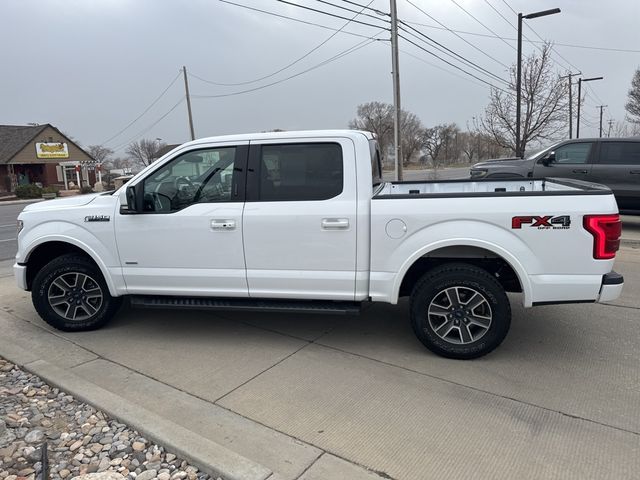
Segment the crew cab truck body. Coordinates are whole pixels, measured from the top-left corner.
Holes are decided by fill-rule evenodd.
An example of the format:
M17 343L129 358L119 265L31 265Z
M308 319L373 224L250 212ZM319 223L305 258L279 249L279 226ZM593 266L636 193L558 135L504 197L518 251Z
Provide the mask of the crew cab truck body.
M32 291L34 306L45 321L62 330L79 330L101 327L116 311L124 296L137 306L167 308L231 309L353 313L366 301L396 304L400 297L411 296L411 321L418 338L436 354L457 358L473 358L488 353L504 339L510 324L510 306L505 291L521 292L524 307L550 303L610 301L620 296L624 280L612 270L621 230L615 199L608 188L583 182L542 179L383 183L380 156L375 139L367 132L337 130L269 133L208 138L186 143L156 161L115 192L81 196L29 205L19 216L19 249L14 270L19 287Z

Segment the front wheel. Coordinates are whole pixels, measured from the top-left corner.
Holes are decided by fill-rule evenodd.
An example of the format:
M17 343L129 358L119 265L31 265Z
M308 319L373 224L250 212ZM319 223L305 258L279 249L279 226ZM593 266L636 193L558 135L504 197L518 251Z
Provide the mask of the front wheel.
M65 331L80 331L96 329L102 327L117 311L121 303L121 298L111 296L104 279L99 269L92 261L85 257L73 254L67 254L54 259L42 268L35 276L32 287L32 299L34 307L43 320L55 328Z
M473 265L461 263L453 263L440 266L426 273L417 283L411 295L411 321L414 332L420 341L433 352L444 357L459 359L471 359L486 355L497 347L505 338L510 326L511 312L509 301L503 288L497 280L486 271Z

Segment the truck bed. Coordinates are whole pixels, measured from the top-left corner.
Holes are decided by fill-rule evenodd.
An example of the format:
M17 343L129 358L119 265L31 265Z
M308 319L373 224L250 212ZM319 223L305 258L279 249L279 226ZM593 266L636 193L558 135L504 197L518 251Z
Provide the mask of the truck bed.
M559 195L582 195L587 194L606 195L611 193L609 188L602 185L576 180L553 178L543 178L517 179L510 178L506 179L422 181L398 182L386 182L374 194L374 198L445 197L474 196L482 197L489 196L536 196Z

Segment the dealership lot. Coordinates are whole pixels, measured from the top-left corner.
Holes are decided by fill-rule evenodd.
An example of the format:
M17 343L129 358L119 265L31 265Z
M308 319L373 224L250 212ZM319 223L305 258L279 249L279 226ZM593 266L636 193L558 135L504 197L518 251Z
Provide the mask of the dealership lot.
M15 289L12 277L0 278L0 354L9 358L28 354L27 367L37 371L44 363L118 395L123 399L219 444L273 471L273 478L374 478L387 475L395 479L484 477L489 478L634 478L640 466L640 338L638 326L640 315L640 247L629 244L620 251L615 268L626 277L624 296L609 305L560 305L524 310L512 296L513 324L505 343L490 356L470 362L448 361L428 353L415 338L409 326L406 301L397 306L374 305L359 316L347 317L283 314L210 313L124 309L110 325L99 331L70 334L52 330L33 311L28 293Z

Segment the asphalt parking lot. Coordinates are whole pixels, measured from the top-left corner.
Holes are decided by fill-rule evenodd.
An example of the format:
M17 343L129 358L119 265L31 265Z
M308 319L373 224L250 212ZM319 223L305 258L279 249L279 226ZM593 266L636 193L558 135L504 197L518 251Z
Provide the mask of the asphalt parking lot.
M211 313L132 310L126 306L108 327L100 331L70 334L52 330L37 317L28 294L15 288L9 269L16 245L5 241L0 272L0 354L8 357L22 351L87 383L115 393L120 398L233 451L274 472L273 479L393 478L398 479L449 478L636 478L640 467L640 354L640 217L623 216L625 241L614 267L625 276L624 296L609 305L565 305L522 309L517 295L512 296L513 324L505 343L491 355L472 362L457 362L436 357L422 347L409 328L406 301L397 306L374 305L357 317L274 314ZM15 218L24 205L0 206L1 240L15 238Z
M26 352L37 360L31 368L45 362L174 423L268 468L276 479L309 479L546 478L636 478L640 469L640 345L640 248L622 247L615 268L626 276L623 297L609 305L559 305L524 310L513 295L513 325L505 343L488 357L466 362L441 359L425 350L410 331L406 301L397 306L375 305L359 316L347 317L284 314L247 314L133 310L126 307L110 325L99 331L70 334L52 330L37 317L28 294L15 288L11 277L0 278L0 356L20 356Z

